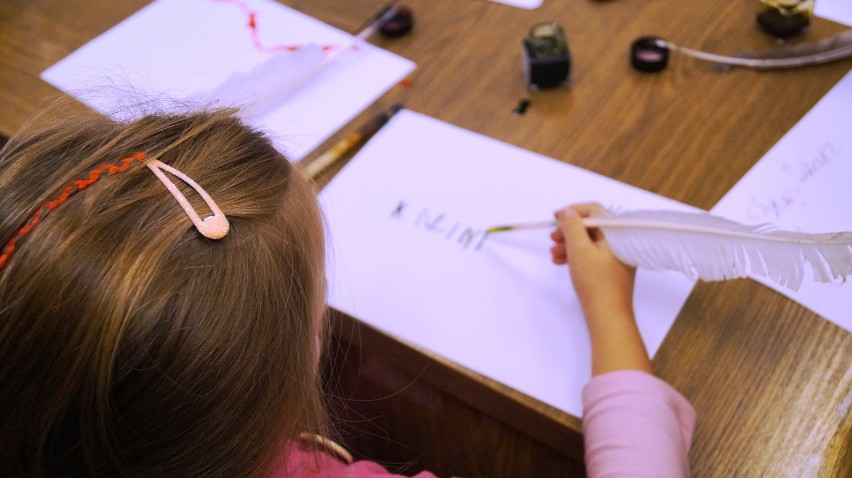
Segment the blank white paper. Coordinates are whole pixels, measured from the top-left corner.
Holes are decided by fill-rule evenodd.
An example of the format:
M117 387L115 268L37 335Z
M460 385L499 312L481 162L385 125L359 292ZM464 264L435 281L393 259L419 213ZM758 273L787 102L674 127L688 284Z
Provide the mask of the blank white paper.
M491 1L521 8L530 9L535 9L541 6L544 0L491 0Z
M411 61L363 42L353 46L354 37L304 14L270 0L157 0L41 73L43 79L102 113L116 113L141 101L164 99L205 105L240 106L276 90L281 93L253 108L247 120L272 135L277 146L293 160L299 160L406 76L415 67ZM256 25L256 35L248 25L252 18ZM298 47L287 52L288 45Z
M846 25L852 26L852 3L848 0L817 0L814 5L814 11L815 15Z
M614 208L689 209L683 204L405 109L380 130L321 193L321 203L328 225L330 305L378 328L423 347L576 416L581 416L581 389L590 377L590 349L585 324L565 266L550 263L550 228L505 232L483 238L484 229L499 224L549 220L557 209L572 203L595 201ZM639 271L635 301L638 323L650 353L655 353L695 283L678 273Z

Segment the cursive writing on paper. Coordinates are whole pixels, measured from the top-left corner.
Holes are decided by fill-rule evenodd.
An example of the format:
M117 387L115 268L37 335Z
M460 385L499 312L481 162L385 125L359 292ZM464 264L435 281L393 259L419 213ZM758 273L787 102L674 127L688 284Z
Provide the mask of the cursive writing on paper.
M760 222L775 221L788 209L795 204L802 188L827 166L833 163L838 159L842 152L840 148L831 142L826 141L814 154L809 156L781 162L779 166L782 174L781 187L773 192L764 191L752 197L747 208L748 219L753 222Z

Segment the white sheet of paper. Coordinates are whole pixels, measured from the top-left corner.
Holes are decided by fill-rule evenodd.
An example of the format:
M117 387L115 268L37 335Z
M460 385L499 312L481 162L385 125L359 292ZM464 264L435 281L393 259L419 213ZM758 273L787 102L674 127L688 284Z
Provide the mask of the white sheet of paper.
M289 91L262 103L247 120L272 135L278 147L293 160L300 159L406 76L415 67L411 61L363 42L352 48L353 36L271 0L157 0L44 71L43 79L101 112L113 113L141 101L163 98L195 103L237 106L276 90ZM275 48L290 45L300 46L296 51L280 51ZM255 18L257 37L249 26L249 14ZM323 63L332 54L334 60Z
M846 25L852 26L852 1L848 0L817 0L814 5L814 11L815 15Z
M497 3L501 3L512 6L528 9L535 9L541 6L544 0L490 0Z
M748 224L771 223L781 229L815 233L826 232L852 231L852 139L849 128L849 113L852 109L852 72L850 72L797 123L719 202L710 212ZM808 274L800 291L793 291L762 279L759 280L849 331L852 331L852 282L840 283L817 283Z
M590 350L585 323L566 268L550 263L550 228L496 233L483 240L484 229L499 224L550 220L556 210L568 204L596 200L607 206L687 210L683 204L405 109L380 130L321 193L320 198L329 229L329 304L389 333L419 345L578 417L581 413L581 389L590 377ZM638 324L650 353L655 353L695 283L678 273L639 271L635 299Z

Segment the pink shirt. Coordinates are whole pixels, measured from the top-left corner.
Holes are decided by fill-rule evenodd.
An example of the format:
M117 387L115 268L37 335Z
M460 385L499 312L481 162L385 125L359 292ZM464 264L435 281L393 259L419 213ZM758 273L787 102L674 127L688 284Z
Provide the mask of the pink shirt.
M626 370L607 373L595 377L583 388L585 455L588 478L643 477L666 478L689 477L688 456L696 415L688 401L667 383L649 374L638 371ZM291 452L288 463L276 470L272 478L385 478L398 477L374 462L360 461L347 465L325 453L304 451L296 446ZM433 474L423 471L413 478L436 478Z
M404 478L400 475L392 474L376 463L368 461L358 461L350 464L346 464L326 453L320 452L307 452L297 446L291 450L288 462L273 473L272 478ZM417 474L412 478L437 478L433 474L425 471Z

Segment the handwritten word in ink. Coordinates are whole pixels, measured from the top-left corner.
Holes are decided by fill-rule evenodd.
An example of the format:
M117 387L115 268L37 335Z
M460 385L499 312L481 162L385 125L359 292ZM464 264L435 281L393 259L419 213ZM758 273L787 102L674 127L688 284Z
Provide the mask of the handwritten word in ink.
M404 201L400 201L391 211L390 217L396 220L408 223L421 230L435 235L464 249L480 250L485 242L488 235L485 229L478 229L466 226L459 222L451 219L443 212L437 213L425 207L412 208Z
M827 166L836 161L842 153L841 148L830 142L825 142L815 153L807 157L800 157L793 160L785 160L780 165L784 186L774 193L765 192L752 197L747 210L747 214L750 221L754 222L773 221L779 219L781 215L796 203L803 187Z
M241 0L212 0L219 3L226 3L238 7L246 17L246 23L250 31L252 43L255 49L260 52L265 53L291 52L298 50L304 46L299 44L285 44L265 45L261 40L259 31L258 12L251 9L245 1ZM320 46L324 52L342 48L338 46L325 44Z

